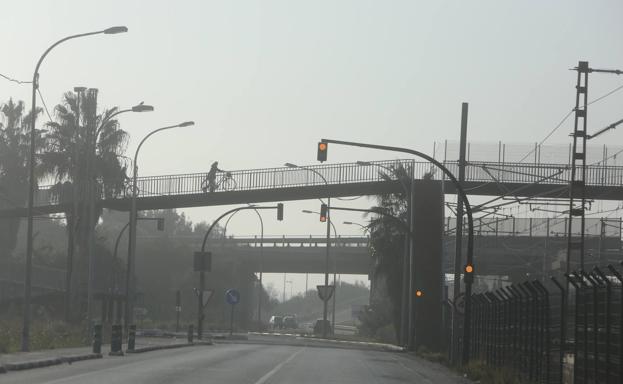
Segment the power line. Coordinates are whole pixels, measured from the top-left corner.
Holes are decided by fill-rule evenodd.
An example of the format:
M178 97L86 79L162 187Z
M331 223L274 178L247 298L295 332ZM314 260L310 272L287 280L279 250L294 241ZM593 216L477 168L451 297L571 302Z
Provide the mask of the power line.
M0 72L0 77L1 77L9 81L14 82L18 84L30 84L33 82L31 81L23 81L12 78L1 73Z
M622 89L623 89L623 84L621 85L609 92L587 103L587 105L591 105L613 94Z
M559 122L560 123L553 128L545 137L542 141L537 144L540 146L547 140L560 128L573 112L575 112L575 107L565 115L565 117ZM619 91L623 88L623 84L614 89L599 97L587 103L587 106L594 104ZM525 155L519 162L522 162L537 149L533 149Z
M47 106L39 88L37 86L37 91L39 95L41 101L43 105L47 115L49 119L49 121L53 121L53 120L48 110Z

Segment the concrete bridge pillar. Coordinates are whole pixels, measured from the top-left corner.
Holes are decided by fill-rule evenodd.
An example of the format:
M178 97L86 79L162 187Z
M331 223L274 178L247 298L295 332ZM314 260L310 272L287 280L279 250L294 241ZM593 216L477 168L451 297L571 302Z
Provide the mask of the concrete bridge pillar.
M444 341L442 335L443 276L442 261L442 248L444 220L444 196L441 185L438 181L426 180L416 180L414 184L415 243L413 273L415 277L414 289L422 291L422 296L417 297L414 291L408 296L414 301L415 323L415 347L425 347L429 350L440 351L443 347Z

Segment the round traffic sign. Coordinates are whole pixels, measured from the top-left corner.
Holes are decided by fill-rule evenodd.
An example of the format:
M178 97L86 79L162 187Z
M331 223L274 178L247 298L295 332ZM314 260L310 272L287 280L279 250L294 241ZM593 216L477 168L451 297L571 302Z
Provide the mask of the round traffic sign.
M239 303L240 299L240 292L235 289L228 289L225 294L226 302L231 305L234 305Z

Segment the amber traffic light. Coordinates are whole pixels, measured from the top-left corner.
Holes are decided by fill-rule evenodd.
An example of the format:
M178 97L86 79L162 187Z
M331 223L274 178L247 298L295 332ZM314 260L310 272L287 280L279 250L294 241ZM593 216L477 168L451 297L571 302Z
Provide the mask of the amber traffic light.
M469 264L467 265L466 265L464 269L465 273L470 274L472 274L474 270L473 266Z
M323 162L327 160L327 158L328 144L324 142L319 142L317 148L318 149L317 154L317 160L321 162Z
M416 290L415 295L416 293L416 297L421 297L423 296L423 292L420 290Z

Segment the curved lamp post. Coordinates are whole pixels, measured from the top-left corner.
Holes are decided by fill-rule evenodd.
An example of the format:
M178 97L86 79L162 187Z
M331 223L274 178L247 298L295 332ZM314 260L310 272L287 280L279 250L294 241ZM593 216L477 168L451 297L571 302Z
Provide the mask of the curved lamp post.
M469 362L471 314L471 297L474 267L473 266L473 223L472 210L467 195L459 182L453 174L442 164L435 159L421 152L405 148L344 141L328 139L321 139L322 143L369 148L406 153L425 159L441 169L454 185L459 196L465 208L468 220L468 227L469 231L468 235L467 254L467 266L471 267L470 273L464 273L465 295L466 295L464 321L463 328L462 361L464 365ZM413 347L413 327L411 326L409 330L409 346ZM409 324L413 324L413 311L409 310ZM411 281L409 292L413 292L413 285ZM413 265L413 260L410 261L411 268ZM414 300L409 300L410 305Z
M221 219L228 215L233 214L239 211L252 209L256 211L264 209L277 209L279 213L281 203L276 206L248 206L235 208L227 211L221 215L211 224L203 238L201 250L201 254L205 253L207 242L209 235ZM205 284L205 272L202 268L200 272L200 286L198 291L197 330L197 335L198 339L202 339L203 323L204 316L203 315L203 295Z
M87 175L91 175L88 179L88 193L89 197L88 202L89 206L88 223L92 223L95 216L95 205L96 182L95 167L94 167L96 155L98 138L101 132L108 122L118 115L129 112L150 112L154 110L153 106L145 104L142 102L132 107L117 111L113 113L101 122L99 127L95 131L90 144L89 153L87 160ZM89 231L89 244L88 263L89 267L87 301L87 321L89 325L92 317L92 310L94 275L93 249L95 240L94 235L94 231Z
M32 87L31 119L30 124L29 161L29 185L27 211L27 237L26 266L24 286L23 321L21 347L22 351L29 351L30 321L31 278L33 246L33 215L35 184L34 167L35 169L36 133L35 127L36 119L36 93L38 88L39 70L42 63L45 58L53 48L66 41L83 37L100 34L114 34L128 32L127 26L117 26L103 30L73 35L64 38L54 43L42 54L37 63L33 74Z
M326 234L326 246L325 269L325 273L324 286L328 288L329 278L328 276L329 272L330 240L331 232L331 218L330 210L331 212L330 194L327 197L327 216L326 223L327 221ZM311 168L303 166L299 166L292 163L285 163L284 166L291 168L296 168L306 170L315 174L319 176L324 182L327 187L328 183L325 177L317 171ZM328 305L327 300L323 300L323 326L322 337L325 338L327 337L327 325Z
M159 132L170 129L192 126L194 125L194 121L187 121L179 124L167 126L153 130L143 138L136 149L133 164L132 191L131 207L129 225L129 238L126 283L126 290L125 292L126 298L124 319L126 331L133 319L134 293L134 280L132 277L134 273L136 244L136 225L137 209L136 205L137 193L137 180L138 166L137 162L139 151L146 140L153 135Z
M260 222L261 229L260 236L260 247L259 280L258 307L258 326L261 331L261 306L263 287L263 258L264 228L263 219L261 215L257 209L254 209L256 205L250 204L247 205L254 210L257 215ZM227 226L230 220L240 211L236 211L229 216L225 224L223 232L226 239Z

